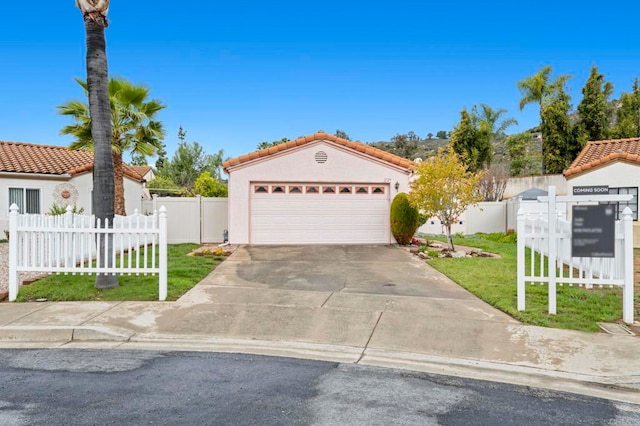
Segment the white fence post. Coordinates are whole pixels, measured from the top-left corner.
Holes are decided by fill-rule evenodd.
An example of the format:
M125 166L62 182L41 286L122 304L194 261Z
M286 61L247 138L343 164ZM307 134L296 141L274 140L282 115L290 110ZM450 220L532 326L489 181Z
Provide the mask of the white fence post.
M624 239L624 274L623 297L623 321L628 324L633 324L634 320L634 265L633 242L633 221L631 208L626 207L622 214L622 220Z
M167 251L167 210L164 205L160 207L158 223L159 227L159 301L165 301L167 297L167 276L168 272Z
M547 258L548 274L548 294L549 314L554 315L556 314L556 308L557 304L556 299L556 281L557 277L556 270L557 258L556 254L557 250L557 242L558 238L556 230L557 221L556 202L556 190L555 186L549 186L548 191L549 202L548 203L548 254Z
M526 292L525 279L525 251L526 215L522 207L518 210L517 217L517 295L517 307L518 311L523 311L525 308L525 296Z
M18 294L18 286L19 288L17 267L18 261L18 235L17 228L19 216L18 217L19 209L15 203L10 206L9 223L9 301L15 301Z

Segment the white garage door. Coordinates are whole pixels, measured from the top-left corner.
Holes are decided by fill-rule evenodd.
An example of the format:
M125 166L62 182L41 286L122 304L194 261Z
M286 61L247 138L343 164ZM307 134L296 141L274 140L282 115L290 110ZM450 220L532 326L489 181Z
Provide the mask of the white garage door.
M250 220L250 240L252 244L390 244L389 203L390 195L389 186L385 184L293 183L255 183L251 185Z

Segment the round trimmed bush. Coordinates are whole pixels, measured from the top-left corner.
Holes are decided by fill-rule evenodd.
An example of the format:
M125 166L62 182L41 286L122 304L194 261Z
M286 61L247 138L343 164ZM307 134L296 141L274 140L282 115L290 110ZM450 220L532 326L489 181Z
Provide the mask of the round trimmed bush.
M420 223L420 212L410 204L406 193L398 193L394 198L391 204L390 216L391 230L392 234L398 243L402 245L406 245L410 243Z

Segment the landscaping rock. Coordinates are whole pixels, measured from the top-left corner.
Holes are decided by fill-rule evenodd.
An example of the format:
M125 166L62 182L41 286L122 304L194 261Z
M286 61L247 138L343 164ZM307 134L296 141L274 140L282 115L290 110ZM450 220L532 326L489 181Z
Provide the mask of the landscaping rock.
M456 258L463 258L467 256L466 252L464 251L458 251L451 253L451 257Z

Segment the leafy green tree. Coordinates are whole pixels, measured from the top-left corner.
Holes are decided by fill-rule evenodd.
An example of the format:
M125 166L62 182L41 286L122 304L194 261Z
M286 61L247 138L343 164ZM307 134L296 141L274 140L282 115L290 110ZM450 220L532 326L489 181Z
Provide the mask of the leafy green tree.
M129 163L130 164L136 166L146 166L147 164L147 158L145 155L138 153L135 152L131 154L131 159Z
M609 137L609 124L611 120L610 114L609 99L613 91L613 85L609 82L605 82L603 74L599 73L596 66L592 66L589 78L582 90L583 97L577 108L579 119L578 123L575 127L575 141L577 142L571 151L576 156L588 141L603 140Z
M407 132L409 133L403 134L397 134L391 138L391 151L395 154L404 158L411 159L415 158L419 150L419 144L421 141L420 137L412 131Z
M180 188L172 179L167 176L160 175L156 175L151 181L147 182L146 187L148 189L153 193L164 194L181 194L185 191Z
M436 138L441 139L446 139L448 138L447 131L443 130L439 130L436 134Z
M334 135L337 137L347 140L351 141L351 139L347 133L339 129L337 129Z
M166 146L164 142L160 142L157 148L156 153L157 158L155 164L155 166L156 170L160 170L164 168L166 165L168 161L167 156Z
M197 178L207 167L207 157L203 147L197 142L190 143L186 142L180 142L164 172L168 177L180 187L184 187L191 191Z
M479 127L476 119L464 108L461 112L461 119L457 126L455 126L450 138L450 145L453 150L460 158L463 163L468 167L471 172L477 172L490 164L491 160L491 143L490 139L491 135L489 129L485 126Z
M505 142L508 148L508 153L510 160L509 171L512 176L534 175L541 173L542 167L541 147L534 135L530 132L523 132L517 134L511 135L507 137Z
M220 149L217 153L212 154L208 154L205 159L206 166L205 169L208 170L211 176L220 181L222 180L222 164L224 160L224 150Z
M554 81L550 80L552 70L552 66L544 66L539 72L518 82L517 85L522 95L519 106L522 111L526 105L534 103L538 104L541 124L543 141L546 137L543 121L543 113L545 104L550 102L559 88L562 89L570 76L566 75L561 75ZM547 158L546 150L549 144L543 142L542 155L543 159ZM543 161L543 173L547 173L546 166L546 161Z
M227 197L228 193L228 188L226 184L211 176L211 175L208 171L204 171L196 180L194 184L193 191L196 194L206 197Z
M257 150L267 149L267 148L275 146L279 144L285 143L290 141L291 140L285 137L280 140L275 141L271 142L264 141L257 145Z
M570 101L570 96L566 93L562 87L558 87L550 100L548 100L543 109L541 128L543 136L542 144L543 160L543 166L546 173L562 173L566 167L570 165L575 156L575 147L573 130L569 112L571 108Z
M418 164L415 173L415 178L411 183L411 191L409 195L409 202L424 215L428 217L435 217L442 222L445 227L449 249L455 250L451 234L451 227L468 207L476 204L483 199L476 189L483 175L482 171L475 173L468 170L453 149L447 151L440 149L436 155Z
M624 92L621 96L619 102L619 107L617 110L617 117L616 124L612 130L612 136L618 138L625 138L640 137L640 83L636 77L633 84L631 93Z
M112 130L111 137L111 151L115 180L115 214L126 215L124 193L124 180L123 153L128 152L145 157L155 155L164 134L162 123L156 119L157 113L166 107L158 100L147 100L150 89L135 85L124 79L109 79L108 86L108 95L110 102L110 118ZM60 133L75 136L75 141L70 144L70 149L94 149L94 141L89 109L89 105L83 101L74 100L58 107L59 113L71 117L75 123L63 128ZM79 79L75 80L83 87L89 97L88 84Z
M87 120L89 115L93 118L86 123L94 139L94 158L92 204L95 218L103 223L106 219L111 225L114 215L114 199L115 195L114 168L111 152L112 126L110 116L106 46L104 31L108 24L107 19L107 14L109 7L109 0L76 0L76 5L82 13L85 27L86 39L86 47L87 89L89 102ZM95 287L100 289L118 287L118 280L116 275L104 274L96 274ZM102 239L98 250L104 250L105 239ZM112 266L112 258L107 255L107 266ZM111 235L107 240L109 244L113 243Z
M433 135L434 137L433 133L429 132L427 135L427 139L431 140L432 138L433 140Z

